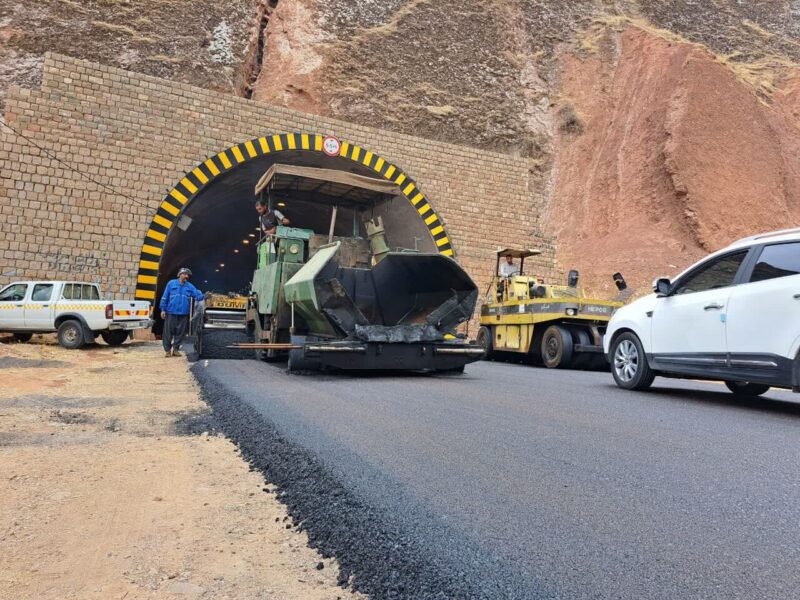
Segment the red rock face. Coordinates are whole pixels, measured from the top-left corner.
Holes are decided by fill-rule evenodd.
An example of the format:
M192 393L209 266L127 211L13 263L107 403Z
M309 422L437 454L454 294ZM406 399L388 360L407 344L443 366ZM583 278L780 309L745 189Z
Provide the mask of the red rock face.
M800 213L800 132L798 128L798 73L786 80L770 105L764 102L726 66L698 46L671 42L634 28L610 36L603 52L584 59L568 53L562 57L562 106L570 102L580 121L580 134L565 125L556 134L555 184L547 226L557 234L562 267L580 269L591 288L611 290L610 274L619 269L639 291L645 290L655 275L676 273L694 260L743 236L797 224Z
M265 36L263 56L263 67L253 87L253 100L286 106L298 110L320 115L328 115L326 104L321 96L324 79L325 33L320 29L314 2L299 0L291 2L280 2L270 16Z

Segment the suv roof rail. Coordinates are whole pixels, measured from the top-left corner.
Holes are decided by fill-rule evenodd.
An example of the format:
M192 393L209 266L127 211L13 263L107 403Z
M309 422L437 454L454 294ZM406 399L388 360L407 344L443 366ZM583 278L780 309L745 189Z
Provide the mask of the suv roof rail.
M795 234L800 234L800 227L795 227L755 235L739 239L731 244L732 246L741 244L784 235Z

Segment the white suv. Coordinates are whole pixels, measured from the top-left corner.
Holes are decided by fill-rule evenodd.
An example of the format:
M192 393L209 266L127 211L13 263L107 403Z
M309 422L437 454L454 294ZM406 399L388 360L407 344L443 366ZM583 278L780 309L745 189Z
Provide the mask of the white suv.
M673 281L663 278L654 281L655 294L639 299L617 311L610 322L604 340L604 349L609 359L615 381L622 388L640 390L649 388L656 375L724 381L733 393L756 396L775 386L800 392L800 228L758 235L741 240L705 258L682 273Z

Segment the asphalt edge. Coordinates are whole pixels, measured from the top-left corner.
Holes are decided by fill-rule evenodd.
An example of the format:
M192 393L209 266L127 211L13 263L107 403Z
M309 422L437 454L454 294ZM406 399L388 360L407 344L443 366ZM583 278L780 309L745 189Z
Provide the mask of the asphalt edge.
M211 418L201 427L222 433L240 449L243 458L273 486L279 500L285 505L294 525L307 533L310 545L326 558L335 557L340 565L339 584L376 599L417 598L421 599L484 598L490 597L460 572L404 535L400 526L389 515L383 514L362 502L310 453L281 436L274 426L249 405L242 401L205 373L200 362L190 368L200 386L201 396L211 409Z

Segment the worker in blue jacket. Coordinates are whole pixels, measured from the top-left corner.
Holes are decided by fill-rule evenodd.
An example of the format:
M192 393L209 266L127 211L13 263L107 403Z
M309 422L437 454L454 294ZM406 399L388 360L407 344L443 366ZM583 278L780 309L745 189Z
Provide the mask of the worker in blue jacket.
M201 302L205 296L192 284L188 280L192 273L189 268L181 268L178 273L178 277L168 282L160 302L161 317L165 320L162 339L166 357L175 356L181 356L180 347L187 331L192 298Z

